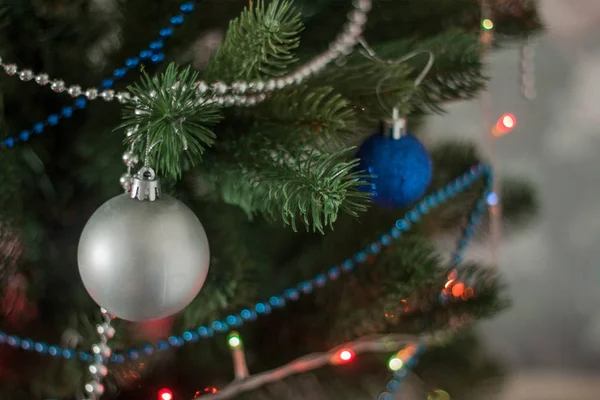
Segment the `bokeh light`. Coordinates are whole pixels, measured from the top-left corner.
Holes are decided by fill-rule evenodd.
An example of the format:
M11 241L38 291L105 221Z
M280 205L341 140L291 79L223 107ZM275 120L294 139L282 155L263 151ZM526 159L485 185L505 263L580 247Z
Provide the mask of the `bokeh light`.
M482 28L486 30L490 30L493 29L494 25L492 21L491 20L486 18L486 19L483 20L481 26L482 24Z
M393 371L397 371L401 369L403 367L404 363L401 359L396 356L394 356L389 360L388 365L389 369Z
M492 131L494 136L501 136L512 131L516 127L517 121L514 115L509 113L505 113L498 119Z
M241 344L241 339L238 333L236 332L232 332L228 337L228 345L232 348L236 348L240 346Z
M427 400L451 400L450 394L447 392L443 390L436 390L434 391L428 395Z
M158 400L173 400L173 396L172 391L166 388L162 388L164 389L159 390L158 395Z
M333 357L332 356L331 362L334 364L345 364L350 362L354 359L355 355L355 352L351 349L342 349L338 351L337 351Z

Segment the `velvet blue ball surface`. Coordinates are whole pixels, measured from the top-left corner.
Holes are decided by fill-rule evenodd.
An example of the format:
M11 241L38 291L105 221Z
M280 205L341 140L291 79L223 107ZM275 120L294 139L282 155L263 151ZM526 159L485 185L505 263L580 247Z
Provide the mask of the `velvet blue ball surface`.
M389 138L379 135L373 136L363 143L356 156L360 161L359 168L372 176L365 180L371 185L361 186L360 191L371 192L374 204L384 207L397 208L406 206L420 199L424 194L432 178L432 162L427 150L417 138L408 134L398 139Z

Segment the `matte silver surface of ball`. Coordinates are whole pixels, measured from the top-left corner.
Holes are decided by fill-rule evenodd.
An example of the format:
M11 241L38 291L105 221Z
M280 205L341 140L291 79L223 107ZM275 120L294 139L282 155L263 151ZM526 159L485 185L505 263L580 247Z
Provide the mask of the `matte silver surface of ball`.
M165 194L153 201L142 201L130 198L129 194L123 194L108 201L95 212L85 226L79 242L78 253L79 272L85 287L95 302L121 319L138 322L163 318L179 312L193 300L202 288L208 272L210 258L208 241L204 228L194 213L180 201Z

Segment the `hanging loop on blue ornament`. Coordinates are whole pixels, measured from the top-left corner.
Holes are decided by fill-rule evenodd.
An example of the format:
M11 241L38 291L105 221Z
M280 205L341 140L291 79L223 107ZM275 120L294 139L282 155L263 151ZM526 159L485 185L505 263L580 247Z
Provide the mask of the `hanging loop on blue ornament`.
M429 54L429 59L427 64L415 80L414 85L415 88L419 86L432 67L435 59L435 57L433 53L429 51L415 51L410 53L398 60L394 62L387 60L383 60L375 57L375 60L383 63L390 64L398 64L406 61L418 55L425 53ZM376 95L379 103L383 109L387 112L393 113L394 108L399 108L398 104L391 106L387 104L384 101L381 95L382 89L384 83L391 78L391 73L383 76L379 82L376 88Z
M421 54L428 54L429 58L427 64L415 80L414 87L418 87L422 82L433 66L435 59L433 52L425 50L419 50L411 52L396 60L385 60L379 57L373 49L368 44L364 38L360 36L359 42L364 49L363 54L366 57L381 63L389 65L400 64L409 60ZM392 116L391 125L391 135L393 139L397 140L406 134L406 119L400 117L400 108L398 103L391 107L384 102L381 95L383 83L391 78L391 71L390 74L384 75L376 87L376 95L379 103L386 112L391 112Z
M371 48L363 37L360 37L358 40L361 45L364 49L363 53L366 57L374 60L381 63L390 65L393 64L400 64L409 60L419 55L424 54L428 54L429 56L427 64L415 80L415 87L420 85L433 66L435 60L435 56L433 52L428 50L417 50L410 52L398 59L392 60L387 60L380 58L372 48Z

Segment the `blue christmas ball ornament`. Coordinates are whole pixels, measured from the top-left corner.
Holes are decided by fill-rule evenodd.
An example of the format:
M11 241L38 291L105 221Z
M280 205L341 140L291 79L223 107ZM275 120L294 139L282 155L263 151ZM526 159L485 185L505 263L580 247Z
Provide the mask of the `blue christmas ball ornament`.
M420 199L424 194L432 178L432 162L428 152L421 142L415 137L408 133L398 139L377 135L366 140L360 148L356 156L360 161L359 168L371 176L365 179L370 185L361 186L359 190L372 193L373 203L379 206L393 208L398 208L406 206Z

